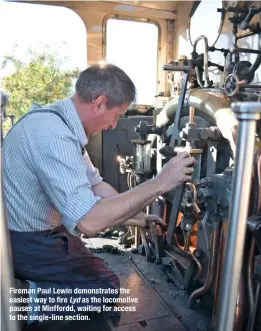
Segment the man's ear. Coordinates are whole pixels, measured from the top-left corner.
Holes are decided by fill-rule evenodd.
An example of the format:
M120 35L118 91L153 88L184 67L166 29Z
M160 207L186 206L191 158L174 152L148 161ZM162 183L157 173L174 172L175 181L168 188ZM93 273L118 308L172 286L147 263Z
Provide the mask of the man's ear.
M107 98L106 96L102 95L98 97L94 100L93 104L93 108L94 112L102 112L106 110Z

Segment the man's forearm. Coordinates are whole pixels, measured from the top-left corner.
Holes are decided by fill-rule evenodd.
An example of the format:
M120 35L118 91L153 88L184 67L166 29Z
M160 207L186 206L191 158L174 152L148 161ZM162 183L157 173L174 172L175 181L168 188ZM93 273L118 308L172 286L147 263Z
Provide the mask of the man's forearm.
M158 197L161 193L158 183L154 180L150 180L125 193L102 199L77 223L77 228L88 236L92 236L107 227L111 227L123 223L130 218L134 216L146 206Z
M193 166L195 161L187 152L183 152L170 160L166 163L156 177L139 185L131 190L115 196L102 199L97 203L93 207L86 215L82 217L77 224L77 229L88 236L92 236L103 229L123 223L128 219L134 216L146 206L156 199L159 196L168 191L172 190L186 182L192 180Z
M103 198L107 198L118 195L119 194L111 185L103 181L93 187L92 190L95 195L100 197ZM137 215L134 216L134 218L144 219L145 217L145 213L138 211ZM128 218L133 217L132 212L131 212Z
M106 198L114 196L119 194L111 185L105 182L102 181L96 185L92 187L92 190L96 197L97 196L102 198Z

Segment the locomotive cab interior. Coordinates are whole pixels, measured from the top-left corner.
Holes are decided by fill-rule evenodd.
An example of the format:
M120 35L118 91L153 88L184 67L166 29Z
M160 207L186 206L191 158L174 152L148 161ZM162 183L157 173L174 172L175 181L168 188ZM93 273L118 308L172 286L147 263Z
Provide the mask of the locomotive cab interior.
M103 179L121 193L153 178L171 158L184 150L195 158L195 168L192 181L157 198L144 212L160 216L168 225L162 236L149 233L147 229L132 226L107 230L90 239L81 237L87 247L104 260L119 277L122 287L130 290L131 297L136 298L135 309L123 309L117 322L107 319L97 322L93 329L124 331L159 331L208 331L220 331L220 311L223 276L226 265L227 242L235 239L228 230L230 226L233 190L240 171L235 172L236 158L240 144L238 125L242 118L236 117L239 105L258 105L261 101L261 38L261 1L45 1L17 1L13 2L66 7L78 14L87 28L87 65L98 63L114 61L109 45L113 36L110 29L112 24L133 22L153 27L154 47L143 62L144 73L138 61L143 57L142 38L128 48L131 38L122 34L115 34L114 48L120 53L115 64L127 70L130 64L124 62L124 53L133 53L133 67L136 63L140 70L135 72L138 92L146 84L148 97L141 96L119 120L116 129L105 131L90 139L86 148L93 163L98 169ZM256 115L256 129L252 133L254 141L253 157L245 234L242 238L244 246L232 331L261 331L261 136L261 115ZM53 320L47 330L72 330L74 324L64 326ZM8 116L8 97L4 94L1 101L2 121ZM8 230L2 223L2 246L8 245ZM6 277L12 279L12 275L6 271L3 263L2 288ZM88 330L88 321L76 327L80 330ZM23 330L44 330L39 326L28 326ZM145 72L154 72L154 81L146 77ZM134 35L137 31L133 28L127 32ZM121 304L125 308L131 304Z

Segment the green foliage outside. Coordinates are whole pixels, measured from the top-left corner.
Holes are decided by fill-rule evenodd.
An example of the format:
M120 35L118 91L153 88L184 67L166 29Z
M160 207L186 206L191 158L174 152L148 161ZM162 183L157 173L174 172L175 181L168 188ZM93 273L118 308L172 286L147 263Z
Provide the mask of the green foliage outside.
M58 56L47 51L44 51L44 54L38 54L34 53L30 50L27 51L32 55L29 63L23 63L17 58L14 55L5 57L2 63L2 69L11 62L16 68L15 72L3 78L2 84L3 90L9 94L9 102L6 113L15 115L15 121L17 121L23 114L27 112L33 102L41 104L48 104L68 96L72 93L73 81L79 74L79 69L77 68L65 71L61 69L62 60ZM4 123L4 132L8 131L11 125L11 121L7 119Z

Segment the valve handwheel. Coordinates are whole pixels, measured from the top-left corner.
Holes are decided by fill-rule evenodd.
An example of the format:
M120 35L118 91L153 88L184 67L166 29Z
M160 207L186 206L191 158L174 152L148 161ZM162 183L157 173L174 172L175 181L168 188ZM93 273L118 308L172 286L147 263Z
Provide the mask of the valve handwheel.
M240 87L239 80L238 76L235 74L231 74L229 75L228 75L225 81L224 87L225 93L226 95L230 97L236 95L239 90Z

